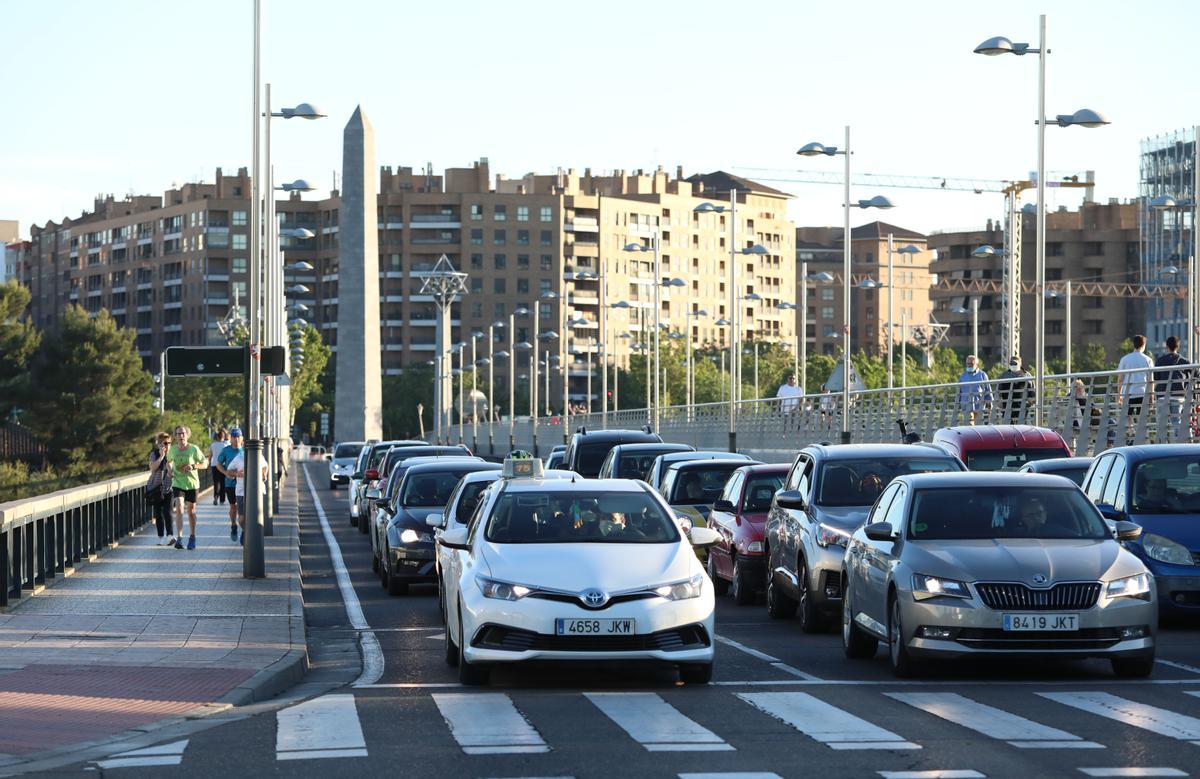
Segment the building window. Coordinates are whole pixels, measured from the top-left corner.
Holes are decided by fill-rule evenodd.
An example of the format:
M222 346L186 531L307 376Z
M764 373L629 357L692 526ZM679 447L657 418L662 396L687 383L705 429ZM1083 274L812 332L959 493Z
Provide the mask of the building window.
M551 280L545 279L540 279L539 282L539 295L543 295L543 296L551 291Z
M549 305L539 306L539 320L550 320L551 316L551 309Z
M550 206L542 206L540 209L540 221L545 222L551 222L553 219L553 208Z
M247 225L247 211L234 210L231 219L232 226L239 227L243 227Z
M506 309L505 304L501 302L502 303L494 303L494 316L499 319L506 316Z
M522 294L527 294L529 291L529 282L528 278L521 277L517 279L517 293Z
M472 245L482 245L483 241L483 229L472 229L470 233L470 241Z
M388 269L391 271L400 271L402 268L401 259L401 255L393 253L388 255Z
M494 278L494 284L493 288L495 293L500 294L506 293L506 279L502 278Z
M244 234L234 234L232 237L232 248L235 250L247 250L247 236Z
M551 255L543 255L540 256L539 266L541 271L551 271L553 267L553 259Z
M470 204L470 220L475 221L482 220L483 216L481 204Z
M229 235L226 233L215 233L208 236L208 244L210 248L227 248L229 245Z
M479 278L471 278L471 293L483 293L483 280Z
M472 270L481 270L483 267L483 255L478 253L474 253L470 255L470 266Z
M834 318L834 308L831 306L821 307L821 318L824 319L830 319L830 320Z
M482 318L482 303L478 302L473 302L471 305L471 317L474 319L478 319Z
M507 207L504 205L495 205L493 213L493 221L506 221L507 217Z
M494 230L494 245L506 245L506 231L502 229Z
M539 238L539 246L551 246L553 241L553 233L549 230L541 230Z
M234 273L244 274L247 270L247 258L243 257L234 257L231 261L231 266Z
M506 269L506 254L495 254L494 257L494 268L497 270L502 270Z
M517 206L517 221L521 222L525 222L529 221L529 210L528 206Z
M530 256L527 254L519 254L517 257L517 268L523 270L528 270L530 267Z
M831 288L821 288L821 300L835 300L835 290Z
M517 244L520 246L528 246L530 241L529 230L517 230Z

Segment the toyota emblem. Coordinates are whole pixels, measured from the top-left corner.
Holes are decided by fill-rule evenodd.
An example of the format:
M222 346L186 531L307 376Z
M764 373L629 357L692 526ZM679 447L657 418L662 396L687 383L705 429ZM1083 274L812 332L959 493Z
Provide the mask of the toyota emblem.
M598 608L604 605L608 601L608 596L603 592L597 589L590 589L582 592L582 599L587 606L593 608Z
M1037 584L1045 584L1047 581L1047 576L1040 574L1035 574L1032 578L1033 582Z

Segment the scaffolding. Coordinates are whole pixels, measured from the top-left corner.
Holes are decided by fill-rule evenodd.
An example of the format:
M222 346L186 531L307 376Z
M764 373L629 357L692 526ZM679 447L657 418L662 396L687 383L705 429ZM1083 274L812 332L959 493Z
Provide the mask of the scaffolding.
M1188 273L1195 253L1193 241L1195 213L1196 144L1200 128L1188 128L1141 141L1139 206L1138 219L1140 238L1140 268L1142 282L1150 284L1164 281L1167 275ZM1147 335L1153 345L1161 344L1169 334L1181 337L1185 355L1190 351L1188 326L1187 303L1185 299L1163 297L1149 303L1147 309ZM1151 208L1152 199L1163 196L1173 198L1178 206L1165 209Z

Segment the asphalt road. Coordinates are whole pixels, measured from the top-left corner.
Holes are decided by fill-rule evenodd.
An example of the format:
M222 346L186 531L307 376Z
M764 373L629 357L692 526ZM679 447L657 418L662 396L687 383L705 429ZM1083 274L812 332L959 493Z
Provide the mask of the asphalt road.
M313 483L361 607L383 653L384 669L376 684L366 687L342 686L304 703L216 726L181 739L165 739L157 754L124 755L75 767L66 773L161 776L238 776L275 774L317 777L379 775L469 777L798 777L982 777L1181 776L1200 774L1200 632L1198 624L1171 626L1160 633L1158 666L1150 681L1116 681L1105 661L941 664L919 681L900 682L891 677L882 649L872 661L845 660L837 633L803 636L794 622L769 620L764 605L739 608L727 598L719 599L717 664L713 685L683 687L672 672L649 669L530 667L495 672L488 688L463 688L445 662L435 587L414 587L409 596L389 597L371 571L369 539L349 525L345 490L330 491L322 464L313 464ZM355 631L349 622L316 509L302 481L302 555L309 640L316 658L312 679L345 679Z

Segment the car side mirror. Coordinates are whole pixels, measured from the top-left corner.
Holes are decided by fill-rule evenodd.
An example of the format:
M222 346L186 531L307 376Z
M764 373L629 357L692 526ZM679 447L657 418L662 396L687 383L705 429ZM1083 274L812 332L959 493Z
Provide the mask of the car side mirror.
M461 550L469 550L467 528L454 528L442 533L438 538L438 543L447 548Z
M430 514L426 519L427 526L440 529L446 527L445 515L441 513Z
M1124 521L1127 516L1125 512L1118 509L1111 505L1103 503L1098 503L1097 508L1103 517L1110 520L1117 521Z
M896 540L896 532L890 523L886 522L877 522L865 526L864 531L867 538L874 541L888 542Z
M352 476L353 479L361 481L365 474L361 471L355 471Z
M381 491L377 488L368 488L364 493L366 498L370 500L378 500L381 496Z
M333 455L331 454L326 454L324 459L327 461L332 461L333 459Z
M720 539L720 534L711 528L705 527L693 527L688 535L688 539L693 547L707 547L717 543Z
M713 505L713 510L729 513L736 513L736 508L730 501L723 499L717 499Z
M394 513L391 505L389 501L385 499L380 499L376 501L376 507L382 510L390 515Z
M801 492L797 490L785 490L776 494L774 501L780 508L805 511L807 507L806 500Z
M1132 541L1137 539L1142 535L1143 531L1142 526L1129 521L1122 520L1115 523L1116 537L1118 541Z

